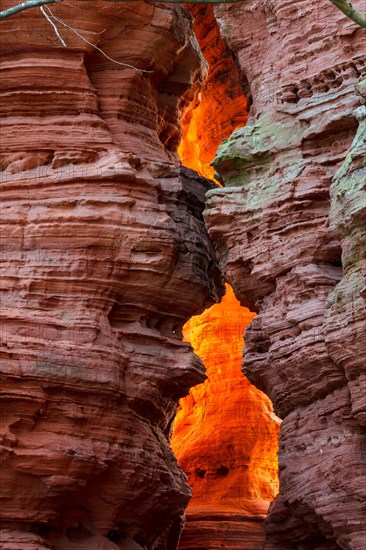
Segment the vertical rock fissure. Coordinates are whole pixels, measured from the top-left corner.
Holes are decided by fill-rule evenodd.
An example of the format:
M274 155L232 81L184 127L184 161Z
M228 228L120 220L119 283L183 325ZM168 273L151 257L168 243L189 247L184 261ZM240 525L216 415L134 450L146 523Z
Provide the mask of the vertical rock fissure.
M278 492L277 451L279 423L268 397L251 385L242 372L243 336L245 329L256 315L240 305L231 287L226 284L226 294L220 303L191 319L184 327L183 334L205 365L208 379L204 383L192 388L189 395L181 400L174 425L171 443L180 465L188 477L193 493L186 515L186 525L180 540L180 549L199 548L203 550L218 545L227 549L240 547L261 548L264 540L263 522L270 502ZM184 107L182 114L182 139L178 151L183 164L197 171L200 175L215 181L214 168L210 165L222 140L229 137L235 129L246 125L248 104L243 89L243 79L235 56L222 39L212 6L197 5L188 7L194 19L194 32L208 66L207 77L191 102Z
M196 97L183 109L181 120L184 138L181 142L178 151L180 157L184 165L194 169L202 176L213 179L215 170L211 165L218 147L224 138L228 138L235 129L245 125L248 117L247 110L247 100L243 90L241 74L234 55L222 38L218 24L215 18L212 6L202 5L193 5L188 8L194 18L194 31L203 54L208 64L208 75Z

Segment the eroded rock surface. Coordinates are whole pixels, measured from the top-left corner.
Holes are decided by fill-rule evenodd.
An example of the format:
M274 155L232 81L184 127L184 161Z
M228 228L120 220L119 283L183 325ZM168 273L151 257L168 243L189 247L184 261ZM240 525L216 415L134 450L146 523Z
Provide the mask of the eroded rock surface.
M32 10L2 22L3 76L2 112L5 118L2 140L2 276L2 403L1 426L2 457L0 519L2 548L6 550L143 548L172 550L178 542L184 510L190 498L190 488L169 446L169 434L179 398L205 378L203 366L181 339L181 327L189 317L221 298L223 288L202 218L204 196L210 184L192 171L181 169L175 151L180 139L179 106L190 100L204 64L191 30L190 16L182 6L130 3L77 2L53 6L51 11L97 44L112 58L150 73L112 63L60 24L60 32L69 47L63 48L40 10ZM1 2L1 10L11 3Z
M51 11L124 66L111 62L59 23L66 49L38 9L2 21L2 176L3 222L2 397L1 546L6 550L74 549L171 550L177 546L190 490L168 443L178 399L205 378L202 365L181 338L181 328L187 319L220 298L222 287L200 212L209 183L189 170L178 170L179 116L195 102L206 68L193 33L189 13L179 5L138 2L117 4L75 1L52 6ZM354 87L365 70L365 33L329 3L251 1L215 7L214 15L232 53L233 64L240 67L251 118L249 126L236 132L221 148L215 164L226 188L211 190L206 217L221 257L221 267L242 303L259 312L246 334L246 373L253 382L270 396L283 421L280 441L280 493L271 507L266 529L268 550L364 549L365 450L364 305L364 108L358 108L365 86ZM226 545L224 532L213 528L217 515L191 517L195 532L201 520L202 546L210 539ZM234 534L240 548L238 517L230 513L217 521ZM253 539L261 536L258 521L247 525ZM1 10L14 4L3 0Z
M245 125L247 118L247 100L244 91L244 86L236 58L220 34L220 29L213 12L213 6L186 4L194 19L194 25L193 29L203 55L207 63L207 75L200 90L182 110L181 118L183 135L178 151L183 164L194 169L203 176L213 180L214 170L211 163L223 138L229 137L234 130Z
M329 4L309 2L252 2L214 8L223 35L235 52L250 87L253 101L248 125L234 133L220 148L214 164L224 182L225 188L210 191L205 217L220 254L222 269L242 303L259 313L246 331L245 373L253 383L271 397L277 414L282 418L279 455L280 475L280 493L271 506L266 526L266 548L273 550L326 548L361 550L365 545L365 501L366 475L364 458L365 378L365 258L365 182L364 107L356 111L364 85L354 94L354 87L365 70L365 33Z
M244 328L252 321L254 314L239 304L231 287L227 286L226 294L221 303L213 306L200 315L192 317L184 327L184 335L205 365L208 379L202 384L192 388L188 396L182 399L175 421L171 443L179 463L187 475L194 494L186 512L187 518L179 549L201 548L206 549L224 548L229 549L245 548L260 549L264 541L263 522L270 502L278 492L278 466L277 455L279 420L274 414L270 400L250 383L241 371Z

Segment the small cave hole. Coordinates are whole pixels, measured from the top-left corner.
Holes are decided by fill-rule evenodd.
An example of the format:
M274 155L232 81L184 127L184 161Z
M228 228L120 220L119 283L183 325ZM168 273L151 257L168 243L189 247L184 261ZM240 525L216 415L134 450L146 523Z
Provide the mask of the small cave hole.
M70 527L66 529L66 537L71 541L76 541L81 540L91 535L91 531L84 527L84 526L80 521L77 526L78 527Z
M196 468L195 472L198 477L203 479L204 477L205 479L206 471L206 470L198 468Z
M222 465L216 470L216 474L220 477L225 477L227 476L229 472L229 468L226 467Z
M144 548L147 548L146 544L143 538L138 535L136 535L133 539L136 543L140 545Z
M109 530L107 534L107 539L111 541L112 542L118 542L121 540L121 536L119 532L115 530Z
M332 267L341 268L341 270L343 266L342 265L342 260L340 259L336 259L332 261L331 260L330 264Z

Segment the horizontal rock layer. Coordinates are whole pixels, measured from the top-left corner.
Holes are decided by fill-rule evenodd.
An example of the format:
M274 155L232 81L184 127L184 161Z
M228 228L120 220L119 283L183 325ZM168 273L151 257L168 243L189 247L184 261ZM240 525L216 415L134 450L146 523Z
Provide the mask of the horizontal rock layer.
M1 104L4 120L1 181L2 203L2 376L2 411L1 418L2 484L0 508L1 546L6 550L122 548L171 550L176 547L191 490L169 446L169 435L179 399L205 378L203 365L181 339L181 327L192 314L199 312L219 299L224 290L202 218L204 195L211 184L190 170L180 169L175 150L180 139L179 108L191 99L200 80L203 61L191 30L190 16L182 6L98 2L52 5L52 13L99 45L108 56L142 70L123 66L110 61L59 23L67 48L63 47L39 10L31 10L2 22L3 70ZM1 10L11 3L1 2Z
M245 333L245 372L251 381L271 397L277 414L282 418L279 455L280 493L271 506L266 526L266 546L269 550L336 548L359 550L365 546L366 534L363 520L366 480L364 459L365 363L364 331L365 325L364 195L365 169L364 160L363 109L355 111L364 88L361 84L355 96L354 87L365 70L364 32L330 4L298 1L281 3L252 1L230 6L217 6L214 11L222 33L237 56L241 69L250 85L253 102L247 127L238 130L220 147L214 164L224 183L224 188L210 191L205 217L220 254L221 267L241 302L259 313Z
M227 550L257 550L263 547L264 531L262 517L256 518L251 518L240 513L200 510L196 511L192 506L187 512L185 525L182 537L179 546L179 550L190 550L197 548L211 550L220 550L224 548Z

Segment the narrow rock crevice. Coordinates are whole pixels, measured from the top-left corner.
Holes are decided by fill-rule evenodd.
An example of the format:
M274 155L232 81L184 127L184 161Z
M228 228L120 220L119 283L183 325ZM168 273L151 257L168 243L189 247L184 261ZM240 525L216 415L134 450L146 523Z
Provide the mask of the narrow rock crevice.
M181 466L187 475L193 491L192 499L186 511L186 523L179 544L179 549L222 547L227 549L240 547L261 548L264 542L263 521L270 502L278 492L277 459L277 444L279 424L269 399L251 385L241 371L244 331L255 315L238 303L231 287L227 286L226 294L221 303L190 319L183 329L183 333L205 365L208 378L203 384L193 387L187 397L182 399L174 424L171 444ZM178 150L182 162L213 180L215 171L210 165L219 144L237 128L245 124L247 119L247 105L237 61L223 40L211 6L188 6L194 20L194 31L208 66L207 77L194 100L182 110L182 140Z

